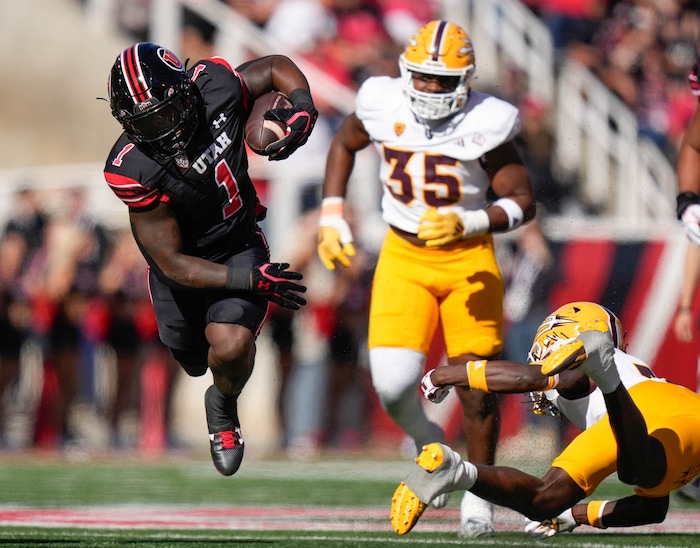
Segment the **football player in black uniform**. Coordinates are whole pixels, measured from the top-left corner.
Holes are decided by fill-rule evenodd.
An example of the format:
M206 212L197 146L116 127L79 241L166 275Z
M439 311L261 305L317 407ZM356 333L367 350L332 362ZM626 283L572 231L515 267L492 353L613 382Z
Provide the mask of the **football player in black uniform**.
M269 301L294 310L305 304L301 274L290 270L287 263L270 263L269 249L258 223L266 215L249 176L244 139L244 126L256 98L273 89L288 95L294 108L265 113L287 125L287 136L267 148L269 160L283 160L307 141L317 117L306 77L290 59L276 54L251 61L233 69L222 57L197 61L188 70L173 52L154 43L138 43L124 50L117 58L109 75L108 90L112 114L125 129L108 156L104 173L108 185L127 206L133 235L149 265L149 284L161 339L190 377L204 375L209 367L214 383L204 394L212 457L216 468L223 475L233 475L241 464L244 447L237 410L237 399L253 370L256 338L267 313Z

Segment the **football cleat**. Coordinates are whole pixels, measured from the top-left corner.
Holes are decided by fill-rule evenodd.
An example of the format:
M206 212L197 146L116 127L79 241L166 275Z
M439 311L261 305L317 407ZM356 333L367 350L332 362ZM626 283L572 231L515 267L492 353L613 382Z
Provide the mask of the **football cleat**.
M552 376L568 369L576 369L586 359L587 355L582 341L578 339L566 342L548 354L541 364L541 372L543 375Z
M205 393L205 408L210 441L210 451L214 465L218 472L225 476L233 475L239 468L243 459L244 447L237 411L237 399L223 394L216 386L212 384Z
M390 517L392 526L399 536L408 533L415 525L430 503L441 495L455 489L454 481L458 474L457 469L462 463L461 456L444 445L439 443L432 443L424 446L422 451L415 460L419 467L412 472L397 488L392 498Z
M408 487L405 482L402 482L395 491L392 500L390 516L391 524L397 534L402 535L406 534L412 529L426 509L428 505L422 502Z

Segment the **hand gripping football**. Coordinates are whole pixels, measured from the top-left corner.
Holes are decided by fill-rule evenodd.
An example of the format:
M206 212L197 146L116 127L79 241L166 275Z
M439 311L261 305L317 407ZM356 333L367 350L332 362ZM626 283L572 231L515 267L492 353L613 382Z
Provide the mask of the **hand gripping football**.
M283 94L276 91L271 91L259 97L255 102L245 127L245 140L250 149L257 154L262 155L266 155L265 150L267 146L285 137L286 133L286 125L276 120L268 120L264 119L264 113L270 110L282 108L291 109L292 105L288 98Z

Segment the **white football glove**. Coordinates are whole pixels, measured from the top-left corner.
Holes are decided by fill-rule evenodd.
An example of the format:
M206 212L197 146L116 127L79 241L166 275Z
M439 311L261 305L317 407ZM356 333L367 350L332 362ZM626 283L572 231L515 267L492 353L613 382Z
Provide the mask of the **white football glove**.
M526 518L526 525L525 530L531 537L545 539L560 533L573 531L579 525L575 522L571 509L567 509L555 518L548 519L541 521L533 521Z
M681 216L681 220L687 237L696 246L700 247L700 204L691 204L686 207Z
M447 396L452 386L436 387L431 380L431 375L434 369L430 369L423 377L421 381L421 389L426 399L436 404L442 402Z

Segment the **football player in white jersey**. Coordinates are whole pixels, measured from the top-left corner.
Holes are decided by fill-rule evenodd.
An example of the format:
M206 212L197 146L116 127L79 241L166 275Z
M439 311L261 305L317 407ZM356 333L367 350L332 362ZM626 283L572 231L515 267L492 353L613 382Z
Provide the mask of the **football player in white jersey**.
M520 130L519 112L513 105L469 87L476 69L475 54L468 34L452 22L437 20L422 26L408 43L399 59L401 78L371 77L358 90L355 112L347 116L329 147L324 184L317 254L331 271L337 262L347 268L354 253L353 236L344 216L344 200L356 153L373 143L381 159L379 178L383 186L382 213L389 227L380 254L374 277L369 322L369 358L373 385L384 408L398 425L414 440L417 450L431 441L444 441L444 432L426 417L416 387L424 372L426 358L437 327L441 327L449 364L498 356L502 346L504 284L494 254L492 233L512 230L536 215L531 181L513 140ZM498 434L498 408L495 396L458 388L468 455L473 462L493 464ZM462 502L461 535L471 537L493 532L492 506L467 492ZM436 507L447 502L445 497L433 502Z
M459 454L445 445L437 443L426 445L416 461L418 465L398 488L392 500L391 521L398 534L410 531L432 498L451 490L468 489L487 499L520 512L530 519L525 530L532 536L545 538L585 525L601 528L623 527L662 522L668 510L670 492L682 487L700 473L700 395L684 387L656 377L643 361L626 353L622 327L616 316L603 306L588 302L574 302L562 306L547 317L537 331L527 364L507 361L470 361L460 366L444 366L428 372L421 383L425 397L439 403L453 384L476 390L505 393L531 393L535 413L563 415L583 431L553 460L550 468L541 479L516 469L463 462ZM621 481L634 487L634 494L618 500L581 500L591 496L602 481L615 472Z

